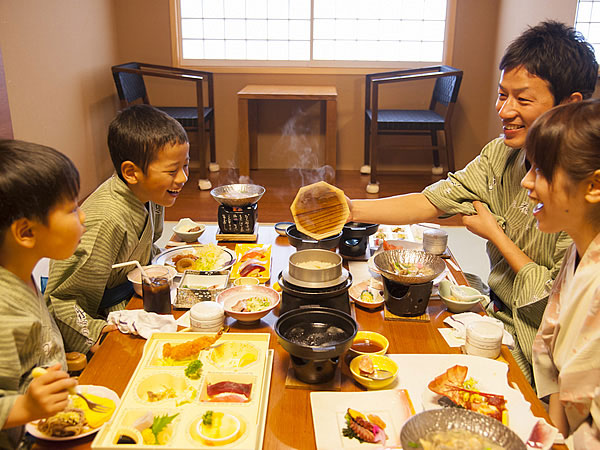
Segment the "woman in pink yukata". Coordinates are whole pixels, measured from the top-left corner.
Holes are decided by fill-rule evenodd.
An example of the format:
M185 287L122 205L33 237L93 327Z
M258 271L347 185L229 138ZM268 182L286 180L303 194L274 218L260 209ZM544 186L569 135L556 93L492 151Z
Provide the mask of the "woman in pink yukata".
M527 157L531 167L521 183L536 206L533 210L539 230L550 233L566 231L574 242L566 252L562 267L553 285L543 319L533 344L533 370L539 398L549 398L549 414L554 424L565 437L570 448L590 450L600 448L600 100L591 100L556 107L539 117L527 135L526 144Z

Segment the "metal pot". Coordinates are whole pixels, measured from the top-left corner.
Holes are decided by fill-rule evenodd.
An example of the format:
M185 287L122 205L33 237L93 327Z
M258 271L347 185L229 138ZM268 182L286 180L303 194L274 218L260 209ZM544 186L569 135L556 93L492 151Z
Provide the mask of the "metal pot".
M295 225L292 225L285 230L290 244L298 250L309 249L323 249L327 250L336 248L343 233L341 232L336 235L320 240L313 239L299 231Z
M317 249L307 249L296 252L289 257L289 275L293 278L304 282L315 283L327 282L338 279L342 274L342 257L336 253L327 250ZM317 268L312 268L302 267L303 263L308 263L315 262L325 263L322 265L331 265L331 267Z
M338 357L350 348L357 331L356 321L349 315L336 309L320 307L311 307L305 308L301 307L287 312L279 317L274 327L277 334L280 345L292 355L302 359L324 360Z

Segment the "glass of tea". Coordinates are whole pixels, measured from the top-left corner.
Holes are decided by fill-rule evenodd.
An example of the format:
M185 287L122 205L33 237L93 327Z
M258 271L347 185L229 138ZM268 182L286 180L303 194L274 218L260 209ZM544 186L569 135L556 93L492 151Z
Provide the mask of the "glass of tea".
M170 294L169 271L165 266L164 268L153 268L149 274L148 272L149 278L142 277L143 307L146 312L154 312L160 314L171 314L171 298Z

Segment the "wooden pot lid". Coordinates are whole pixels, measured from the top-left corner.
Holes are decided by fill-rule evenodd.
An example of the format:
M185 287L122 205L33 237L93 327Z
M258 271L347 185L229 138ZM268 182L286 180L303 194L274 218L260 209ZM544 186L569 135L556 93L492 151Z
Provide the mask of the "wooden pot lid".
M320 240L337 234L341 232L349 217L349 208L343 191L323 181L322 181L300 188L290 208L293 216L294 221L299 231L316 240Z

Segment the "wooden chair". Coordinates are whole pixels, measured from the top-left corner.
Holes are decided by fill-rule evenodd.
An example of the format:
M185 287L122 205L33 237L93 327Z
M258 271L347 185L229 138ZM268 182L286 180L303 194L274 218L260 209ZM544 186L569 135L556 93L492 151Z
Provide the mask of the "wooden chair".
M133 62L112 66L113 76L122 108L127 107L132 104L142 102L149 105L150 102L144 80L145 76L159 77L196 83L196 106L191 107L173 106L154 106L163 111L181 123L188 133L190 140L190 156L199 160L200 164L200 189L210 189L207 173L206 154L206 133L209 133L210 141L210 171L218 171L220 167L216 163L214 109L213 74L210 72L185 69L166 66ZM206 82L208 99L205 103L203 82ZM198 117L203 117L203 126L199 126Z
M364 165L361 169L361 173L370 173L370 183L367 187L367 192L374 193L379 191L377 180L378 135L390 134L413 135L430 135L431 145L415 146L400 146L406 150L433 150L433 164L432 173L437 174L443 174L443 169L440 165L439 151L442 147L438 142L437 132L444 131L448 171L455 171L450 121L461 83L463 72L450 66L441 65L416 69L370 74L366 76L365 97L365 126ZM424 79L435 79L435 83L429 109L425 110L379 109L379 86L384 84L420 80Z

